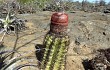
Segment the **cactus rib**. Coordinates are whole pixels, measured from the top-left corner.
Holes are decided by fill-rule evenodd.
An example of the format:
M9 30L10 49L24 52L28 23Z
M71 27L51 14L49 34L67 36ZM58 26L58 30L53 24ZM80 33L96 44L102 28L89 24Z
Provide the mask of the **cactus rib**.
M53 43L52 48L49 56L49 60L45 69L46 70L52 70L54 63L58 50L59 46L58 47L59 43L59 40L58 42L59 38L56 38L54 44Z
M45 41L44 40L45 46L45 50L44 54L41 65L41 68L44 68L46 60L47 54L49 50L49 47L52 42L52 39L53 37L49 35L47 35Z
M47 34L47 37L45 37L44 44L44 45L46 49L45 48L43 59L41 63L42 63L41 68L41 70L64 70L65 68L65 61L66 55L65 55L67 51L68 47L67 47L69 44L69 36L65 35L67 36L59 36Z

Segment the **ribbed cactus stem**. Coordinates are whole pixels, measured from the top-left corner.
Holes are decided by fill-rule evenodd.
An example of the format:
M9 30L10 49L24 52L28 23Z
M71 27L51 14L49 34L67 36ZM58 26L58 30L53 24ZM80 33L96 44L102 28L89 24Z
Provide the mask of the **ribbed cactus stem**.
M47 35L44 42L45 44L45 50L44 54L41 65L41 68L44 68L45 64L47 61L47 59L46 59L49 49L50 45L52 42L53 37L49 35Z
M54 37L47 39L47 42L45 39L46 42L45 43L46 49L45 50L43 59L41 65L41 70L64 70L65 66L65 61L64 63L65 59L65 56L67 51L67 47L69 43L69 37L68 36L60 37L55 37L54 35L46 35L51 37L52 36ZM49 40L49 39L53 39L54 40Z
M62 68L60 68L62 63L65 63L63 62L62 62L65 55L66 48L65 44L65 40L66 39L62 38L60 48L59 50L57 59L54 65L54 66L53 70L60 70Z
M49 59L47 63L46 69L44 70L52 70L53 64L54 66L54 62L57 52L59 43L58 38L56 38L53 45L52 44L52 49L50 51Z

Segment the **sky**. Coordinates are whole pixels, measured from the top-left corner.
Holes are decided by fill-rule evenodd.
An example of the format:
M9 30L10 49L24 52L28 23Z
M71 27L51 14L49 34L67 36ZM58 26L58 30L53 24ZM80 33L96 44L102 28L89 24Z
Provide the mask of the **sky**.
M95 2L96 0L87 0L87 1L91 2ZM84 0L74 0L72 1L77 1L82 2ZM105 0L105 2L108 2L106 3L110 2L110 0ZM97 1L101 1L99 0L97 0Z

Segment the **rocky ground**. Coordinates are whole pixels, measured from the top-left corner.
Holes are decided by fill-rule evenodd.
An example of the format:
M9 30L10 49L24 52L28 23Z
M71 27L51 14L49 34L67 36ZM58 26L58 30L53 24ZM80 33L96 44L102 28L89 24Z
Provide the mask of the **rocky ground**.
M66 70L85 70L83 64L84 66L84 61L91 59L97 54L97 50L100 49L105 49L110 47L110 15L108 14L101 13L99 12L95 13L90 13L78 11L74 11L76 12L67 12L69 17L69 20L68 33L70 36L71 41L67 55L66 66ZM18 15L18 17L28 20L28 22L26 24L27 29L23 31L18 34L18 39L14 34L10 35L6 35L5 39L4 40L4 45L10 47L10 48L12 47L17 48L17 52L18 50L20 54L26 54L30 53L31 56L33 56L33 59L31 60L30 61L36 63L37 63L36 57L35 53L36 49L35 45L38 44L42 44L43 40L43 39L45 35L49 30L50 18L53 12L50 12L47 11L43 12L37 12L37 14L26 14ZM27 68L30 70L32 69L31 68ZM28 62L28 61L23 62L25 63ZM36 70L37 69L33 69L31 70ZM26 70L28 69L24 69L22 70ZM13 55L16 56L16 55L17 54ZM31 51L33 52L28 52Z

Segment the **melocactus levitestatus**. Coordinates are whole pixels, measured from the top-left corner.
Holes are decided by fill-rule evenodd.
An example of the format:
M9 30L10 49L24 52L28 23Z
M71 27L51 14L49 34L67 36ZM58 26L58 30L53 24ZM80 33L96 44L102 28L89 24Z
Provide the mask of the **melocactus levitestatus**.
M46 34L43 45L44 45L44 49L45 48L43 56L40 67L41 70L64 70L65 68L65 62L66 54L68 47L69 43L70 39L69 41L69 36L67 35L68 19L68 15L65 13L59 12L57 12L53 14L51 18L50 31Z

